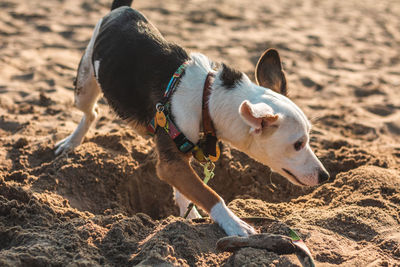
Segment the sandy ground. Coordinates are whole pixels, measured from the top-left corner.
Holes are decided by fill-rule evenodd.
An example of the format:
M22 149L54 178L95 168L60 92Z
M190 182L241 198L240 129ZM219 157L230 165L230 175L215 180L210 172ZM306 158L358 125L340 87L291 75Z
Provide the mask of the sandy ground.
M268 47L275 47L280 51L290 84L290 96L311 119L314 125L311 141L312 146L333 177L332 181L318 187L304 189L292 185L240 152L225 146L222 159L217 164L216 178L210 184L222 195L234 212L241 216L263 216L286 223L299 232L312 252L318 266L400 266L400 2L395 0L296 1L190 0L136 1L135 7L147 15L167 38L193 51L203 52L214 60L226 62L245 72L252 78L257 57ZM99 18L109 11L110 0L31 1L1 0L0 8L0 266L130 266L134 265L231 266L300 266L295 256L281 256L262 250L250 248L242 249L234 254L216 252L215 243L225 233L209 220L196 223L179 218L170 187L156 177L153 143L138 136L118 119L102 99L100 117L82 145L73 152L55 158L53 152L54 143L68 135L80 120L81 113L73 107L72 83L80 57ZM256 222L254 227L263 232L280 232L269 219Z

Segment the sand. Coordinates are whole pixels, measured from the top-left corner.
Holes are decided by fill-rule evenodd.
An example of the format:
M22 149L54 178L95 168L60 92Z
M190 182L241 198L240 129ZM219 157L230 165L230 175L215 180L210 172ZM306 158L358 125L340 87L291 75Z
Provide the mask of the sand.
M193 51L199 51L218 61L223 61L245 72L253 79L254 67L259 55L268 47L276 47L280 52L289 82L290 97L304 110L314 124L310 144L332 175L332 181L317 187L301 188L293 185L245 155L225 145L211 185L226 201L234 212L241 216L263 216L267 218L252 223L261 232L280 233L279 221L298 231L310 249L318 266L400 266L400 1L365 1L242 1L237 0L201 1L138 1L134 3L160 30L167 38ZM295 255L282 256L260 249L244 248L234 254L217 252L215 246L218 239L225 236L224 232L209 220L194 222L179 218L170 187L156 177L153 143L138 136L115 116L104 100L100 100L100 116L80 147L68 154L55 157L53 149L55 143L68 135L80 120L81 113L73 107L73 80L79 60L98 19L109 11L110 0L30 1L3 0L0 4L0 266L131 266L135 265L162 266L300 266Z

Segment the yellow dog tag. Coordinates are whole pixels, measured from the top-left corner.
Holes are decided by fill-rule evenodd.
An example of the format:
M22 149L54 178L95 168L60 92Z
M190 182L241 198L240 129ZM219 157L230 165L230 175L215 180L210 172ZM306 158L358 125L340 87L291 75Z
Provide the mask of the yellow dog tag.
M161 127L164 127L166 124L166 118L164 113L160 111L156 112L156 120L157 124Z
M216 155L215 157L210 155L209 154L209 159L213 162L219 161L218 160L220 156L220 148L218 144L216 146Z

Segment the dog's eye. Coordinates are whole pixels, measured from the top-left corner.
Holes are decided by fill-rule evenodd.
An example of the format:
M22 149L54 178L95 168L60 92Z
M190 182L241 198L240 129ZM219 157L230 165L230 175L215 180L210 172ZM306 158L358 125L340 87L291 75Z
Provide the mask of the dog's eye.
M295 141L294 147L296 151L298 151L302 149L304 144L302 140L301 142L300 140L296 142Z

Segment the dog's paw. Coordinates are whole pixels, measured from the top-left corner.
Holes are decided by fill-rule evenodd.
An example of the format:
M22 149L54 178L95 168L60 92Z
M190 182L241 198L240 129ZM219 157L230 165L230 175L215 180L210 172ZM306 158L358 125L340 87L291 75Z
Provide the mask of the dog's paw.
M213 219L213 220L219 224L221 228L225 231L227 235L232 236L248 236L257 233L254 228L246 223L240 219L230 210L226 207L225 202L221 201L214 206L211 210L210 215Z
M57 143L56 142L55 149L56 149L54 153L56 154L54 155L59 155L71 151L76 147L80 145L80 141L75 140L73 135L71 135L62 140Z
M243 221L236 217L236 218L232 220L228 220L224 222L219 223L222 229L223 228L227 235L232 236L247 236L252 235L257 233L254 228Z
M190 212L189 213L187 217L187 219L195 219L202 218L202 217L195 206L194 206Z

